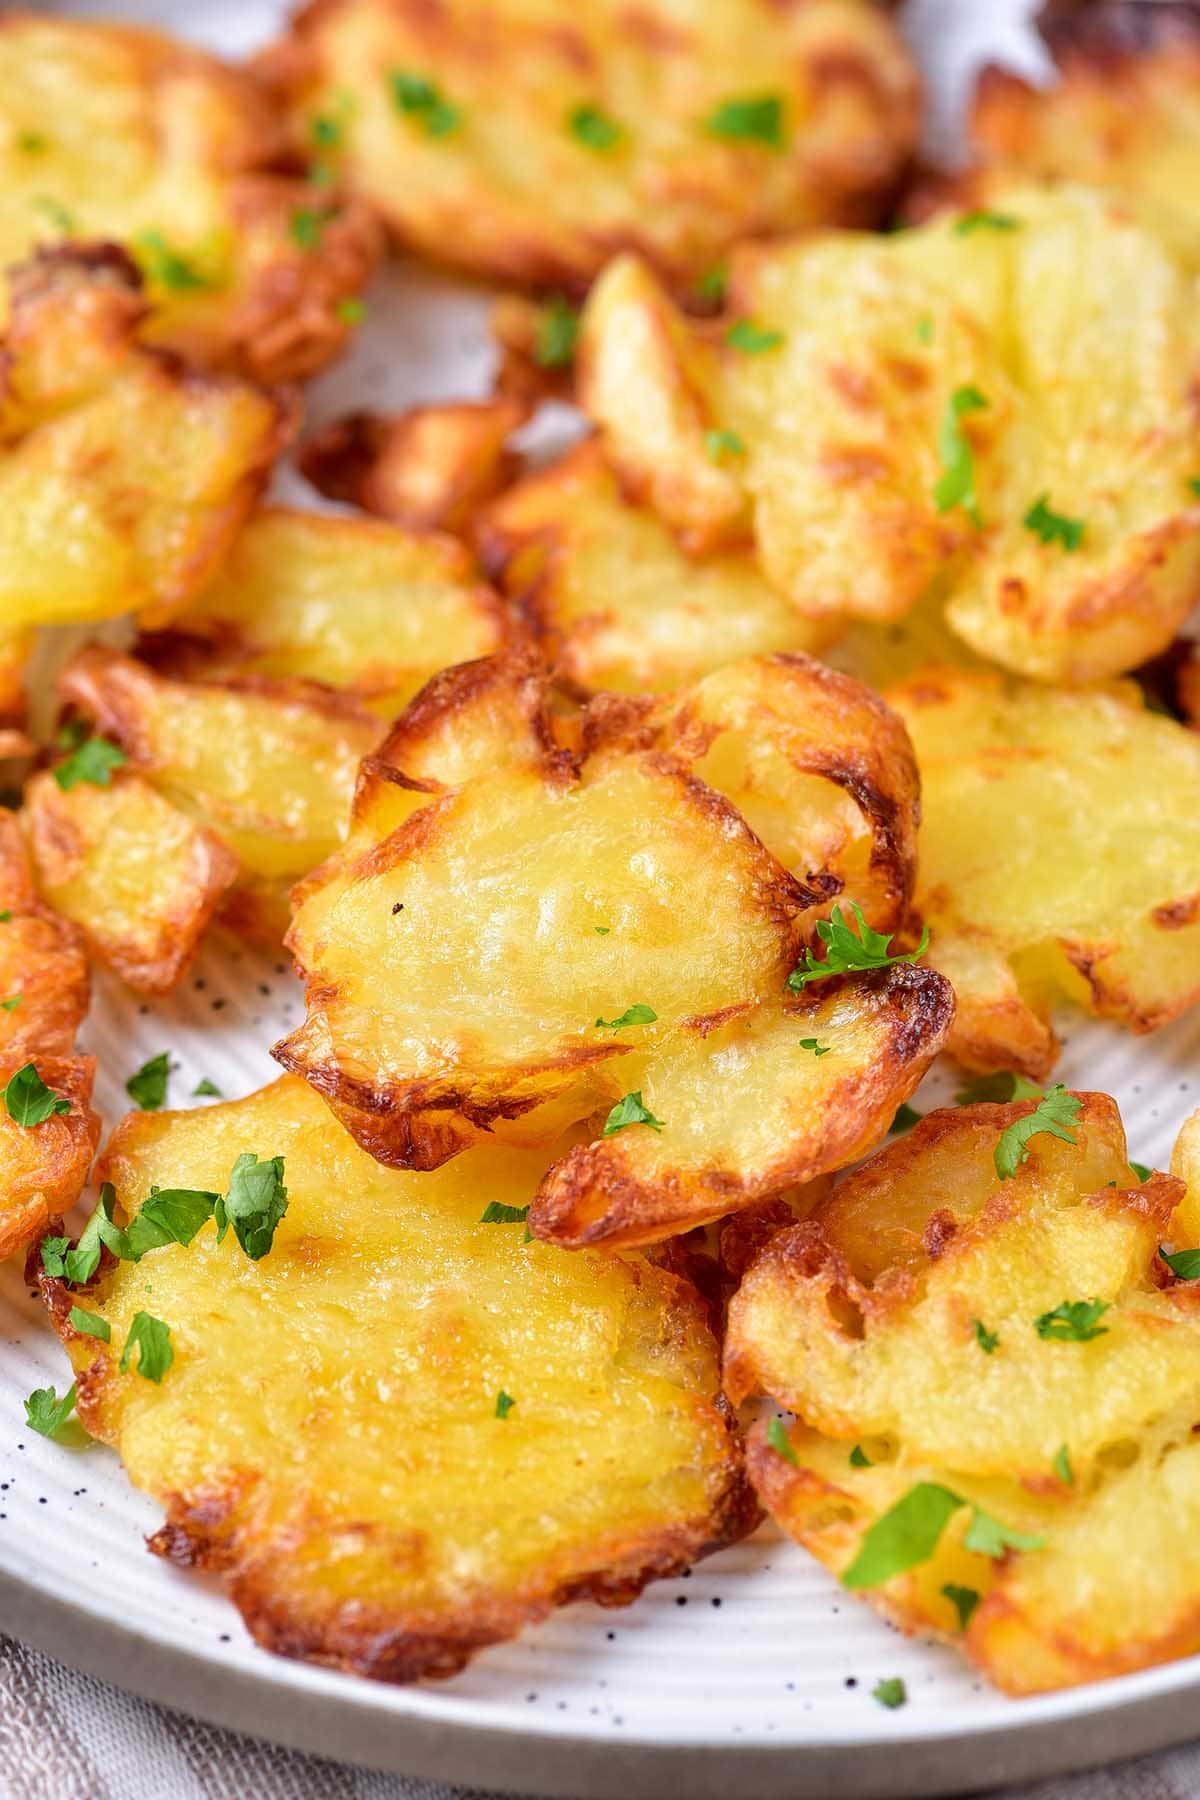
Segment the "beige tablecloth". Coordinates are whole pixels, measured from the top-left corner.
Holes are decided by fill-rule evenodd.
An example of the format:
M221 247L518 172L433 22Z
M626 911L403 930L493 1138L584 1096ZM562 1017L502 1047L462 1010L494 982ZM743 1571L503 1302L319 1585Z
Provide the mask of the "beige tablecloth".
M278 1748L161 1709L73 1671L12 1640L0 1636L0 1800L501 1800L474 1790L452 1789L440 1783L364 1771ZM993 1791L987 1800L1196 1800L1200 1795L1200 1745L1033 1787Z

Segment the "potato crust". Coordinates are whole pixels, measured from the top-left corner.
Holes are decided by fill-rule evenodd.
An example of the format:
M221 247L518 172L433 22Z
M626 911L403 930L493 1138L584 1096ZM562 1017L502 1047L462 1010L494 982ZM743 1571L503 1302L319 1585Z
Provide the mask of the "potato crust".
M341 304L364 286L380 250L379 230L366 207L277 170L286 149L283 120L256 77L156 31L15 11L0 19L0 264L9 268L48 244L107 242L120 244L138 259L149 281L154 313L146 325L149 339L207 365L228 366L260 382L292 381L312 374L341 350L349 331ZM314 221L305 232L296 219Z
M263 487L291 431L293 404L227 375L198 372L145 347L139 339L145 312L139 272L116 248L49 250L10 275L10 317L0 337L0 617L6 635L37 625L99 619L135 609L151 622L165 619L212 577Z
M19 1124L6 1106L0 1106L0 1260L25 1248L42 1236L49 1222L75 1205L86 1183L99 1140L101 1121L90 1105L96 1063L93 1057L44 1054L6 1042L0 1054L0 1091L5 1090L14 1074L32 1061L43 1083L58 1096L69 1100L70 1110L31 1126Z
M931 669L887 693L911 733L921 771L924 809L916 906L933 931L929 958L954 984L959 1007L947 1047L968 1068L1017 1068L1037 1080L1048 1074L1058 1050L1049 1021L1051 998L1063 995L1139 1034L1154 1030L1200 1000L1200 742L1183 725L1148 711L1134 685L1087 693L1050 690L989 674Z
M566 21L552 0L459 0L435 10L372 0L311 0L294 15L289 36L258 64L290 106L298 141L318 115L342 120L337 162L346 189L370 201L402 243L467 271L524 286L582 291L614 251L636 247L680 285L700 277L735 240L829 222L869 224L881 216L910 157L918 127L920 83L900 37L881 10L860 0L829 0L781 9L759 0L666 7L656 0L633 11L614 0L585 0ZM723 105L765 101L780 115L764 127L771 142L746 130L722 134L705 125ZM588 141L587 118L620 135L602 145Z
M220 1572L256 1641L280 1653L392 1682L453 1674L481 1647L504 1640L574 1597L624 1605L652 1578L674 1573L750 1528L757 1516L745 1485L739 1441L719 1392L719 1356L694 1289L643 1259L571 1255L523 1240L520 1227L480 1224L486 1202L523 1205L547 1157L493 1146L425 1177L386 1171L353 1146L306 1084L287 1077L245 1099L194 1113L133 1114L120 1124L100 1166L128 1212L156 1185L223 1190L239 1153L283 1156L289 1206L268 1255L255 1265L207 1224L189 1247L167 1246L140 1264L106 1266L82 1296L40 1272L43 1295L77 1372L79 1413L90 1432L118 1449L132 1481L162 1504L168 1520L150 1547L182 1564ZM118 1370L118 1356L148 1278L175 1355L161 1385ZM76 1334L67 1316L75 1298L110 1321L111 1344ZM497 1417L499 1391L515 1403Z
M91 981L78 930L41 901L35 890L24 840L16 817L6 810L0 812L0 947L0 1000L18 1002L0 1009L0 1055L16 1059L16 1066L33 1054L69 1058L89 1003Z
M940 1484L961 1502L927 1558L863 1591L897 1625L947 1637L1009 1693L1029 1693L1109 1676L1192 1652L1200 1641L1199 1562L1192 1547L1198 1462L1194 1440L1200 1320L1191 1284L1175 1281L1156 1253L1160 1242L1183 1246L1182 1181L1155 1173L1142 1184L1128 1163L1117 1107L1105 1095L1081 1094L1073 1144L1037 1134L1011 1181L998 1182L992 1154L1003 1130L1031 1112L1034 1102L937 1112L838 1185L807 1222L776 1235L752 1265L731 1305L725 1372L731 1398L765 1392L798 1415L786 1436L794 1464L755 1429L751 1475L776 1521L837 1574L845 1574L873 1524L920 1481ZM1102 1301L1099 1330L1060 1342L1040 1329L1053 1310L1084 1294ZM1035 1541L991 1556L963 1541L974 1508ZM949 1586L976 1597L964 1633Z
M1000 184L988 202L1009 228L978 228L951 216L888 237L829 233L743 248L733 257L725 318L688 322L642 262L623 256L608 268L585 307L577 364L581 395L625 484L654 507L693 552L751 543L766 577L808 616L848 615L885 623L940 595L949 625L977 654L1039 680L1082 684L1132 667L1163 649L1190 609L1200 576L1200 510L1188 485L1200 451L1193 385L1200 351L1192 295L1194 275L1147 217L1081 186L1047 190ZM744 453L714 463L707 449L714 432L734 435Z

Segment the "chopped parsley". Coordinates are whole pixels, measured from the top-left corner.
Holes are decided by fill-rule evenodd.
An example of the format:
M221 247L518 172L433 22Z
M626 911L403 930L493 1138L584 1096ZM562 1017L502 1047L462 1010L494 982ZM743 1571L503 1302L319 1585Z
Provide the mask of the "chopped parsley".
M493 1201L488 1203L478 1222L486 1224L506 1224L523 1223L527 1221L530 1206L516 1207Z
M928 345L932 343L934 338L934 322L931 316L924 315L916 321L914 331L917 341L923 345Z
M495 1405L495 1417L501 1420L505 1420L510 1412L516 1404L515 1399L502 1389L497 1395Z
M187 1247L212 1215L220 1197L214 1193L201 1190L152 1188L149 1195L123 1232L111 1222L111 1210L103 1216L98 1230L101 1241L120 1259L137 1262L148 1252L174 1242Z
M6 1011L11 1012L15 1011L20 1005L22 996L18 993L0 1002L0 1006Z
M1035 534L1044 545L1058 540L1069 553L1075 551L1082 541L1085 529L1085 522L1054 511L1049 505L1049 496L1044 492L1031 506L1024 516L1023 523L1026 529Z
M1188 484L1190 491L1195 495L1200 496L1200 477L1188 477Z
M610 1110L602 1131L602 1137L609 1137L632 1125L645 1125L660 1133L664 1128L663 1122L659 1120L644 1106L641 1091L637 1090L624 1095Z
M1106 1334L1109 1328L1097 1323L1103 1314L1109 1310L1111 1303L1094 1299L1063 1302L1057 1307L1039 1316L1035 1321L1035 1328L1040 1338L1049 1341L1087 1343Z
M874 1466L872 1460L868 1457L860 1444L856 1444L851 1450L848 1458L850 1466L856 1468L868 1468Z
M976 1341L980 1349L989 1356L994 1353L1000 1341L998 1333L989 1331L980 1319L976 1318L972 1321L973 1330Z
M1045 1539L1039 1535L1023 1533L1007 1526L976 1506L963 1540L966 1549L998 1560L1009 1549L1028 1551L1043 1548Z
M718 462L727 456L743 456L746 452L745 442L736 432L726 429L712 429L706 435L706 452L711 461Z
M13 915L11 909L0 910L0 923L6 923L11 921Z
M208 1078L204 1076L197 1084L192 1093L192 1097L223 1097L221 1089Z
M151 1058L125 1083L126 1091L139 1109L146 1111L155 1111L162 1107L166 1097L170 1068L168 1053L164 1052Z
M960 1630L965 1631L980 1599L979 1593L972 1588L951 1583L943 1586L940 1592L953 1605L957 1612Z
M872 1698L887 1709L896 1709L907 1703L907 1691L903 1679L898 1677L882 1678L872 1690Z
M119 1363L119 1371L124 1374L130 1368L135 1348L137 1352L136 1370L143 1378L159 1384L175 1360L170 1338L170 1328L162 1321L144 1311L138 1311L132 1320Z
M314 146L320 149L338 148L343 142L344 128L341 120L330 113L314 113L309 119L309 137Z
M1065 1485L1074 1485L1074 1474L1070 1458L1068 1445L1065 1441L1059 1448L1054 1457L1052 1466L1055 1474Z
M65 1236L47 1236L40 1245L40 1258L43 1270L50 1277L60 1279L65 1276L65 1258L70 1246L70 1239Z
M281 1155L261 1160L253 1153L244 1153L238 1157L232 1170L227 1195L217 1199L214 1209L218 1243L222 1242L230 1224L243 1251L253 1261L259 1261L272 1249L276 1228L288 1210L287 1189L284 1183L284 1160Z
M759 327L751 319L743 318L735 322L726 333L726 341L731 347L747 354L759 354L775 348L784 342L785 334L778 330Z
M875 1522L865 1534L857 1554L842 1576L843 1585L853 1590L875 1587L930 1559L950 1518L962 1507L973 1504L940 1483L919 1482ZM965 1548L993 1558L1001 1557L1007 1549L1032 1550L1043 1547L1044 1539L1009 1528L975 1505L963 1542Z
M826 1045L822 1045L817 1038L806 1038L799 1040L799 1047L809 1051L817 1058L831 1053L833 1047Z
M70 1101L47 1087L32 1062L15 1071L3 1091L3 1099L10 1117L19 1125L29 1127L40 1125L54 1116L68 1114L72 1110Z
M597 935L606 935L610 934L611 928L606 926L598 925L593 927L593 932Z
M337 301L335 312L339 321L348 325L357 325L362 323L366 316L366 304L360 297L348 296Z
M964 214L956 222L953 228L955 236L967 236L981 230L991 230L1003 232L1010 232L1020 228L1022 222L1017 216L987 209L975 209Z
M541 313L534 346L534 359L538 366L545 368L568 367L573 362L579 331L579 314L562 295L555 295L547 302Z
M1200 1279L1200 1249L1185 1249L1171 1254L1159 1245L1159 1255L1178 1279L1188 1281Z
M1151 1167L1130 1159L1130 1167L1133 1173L1137 1176L1139 1184L1144 1183L1150 1179L1154 1171Z
M634 1003L619 1016L610 1020L597 1017L594 1023L595 1028L616 1031L635 1025L654 1023L659 1017L654 1009L643 1003Z
M104 1342L111 1341L111 1326L103 1316L72 1305L69 1314L69 1322L76 1331Z
M34 1391L24 1402L26 1422L31 1429L50 1439L59 1438L75 1407L76 1399L76 1387L74 1382L63 1396L59 1398L54 1387Z
M43 133L32 130L22 130L17 135L16 142L18 149L27 154L36 154L45 150L48 146L48 140Z
M298 247L307 251L319 249L326 228L337 215L337 209L330 207L319 208L295 207L289 216L289 234Z
M766 1430L766 1438L770 1447L785 1460L794 1466L798 1466L798 1458L787 1436L787 1432L782 1420L776 1415L769 1420Z
M109 784L113 771L125 765L127 758L122 748L99 736L87 737L68 757L53 767L52 774L61 791L67 792L82 782L106 788Z
M973 1078L955 1093L955 1106L963 1106L984 1103L1004 1103L1026 1099L1041 1100L1044 1090L1021 1075L1010 1071L1002 1071Z
M160 231L152 230L141 234L134 242L140 264L147 278L153 285L175 292L201 291L212 287L213 283L196 268L195 264L174 248Z
M924 1115L918 1112L907 1103L901 1103L896 1112L889 1128L889 1135L900 1135L911 1131L921 1120Z
M584 103L574 107L567 115L567 128L572 136L585 148L599 152L609 151L619 142L624 134L620 125L598 107Z
M926 950L929 940L928 926L924 929L919 945L909 953L894 955L888 953L893 934L886 936L876 932L867 923L857 902L850 902L858 928L857 935L846 922L839 905L833 908L830 920L817 921L816 934L826 949L825 959L817 960L810 949L805 951L804 959L788 977L787 986L793 991L800 991L808 982L837 974L871 970L916 961Z
M431 138L445 137L456 131L461 123L461 111L446 100L435 85L421 75L396 69L390 76L390 90L393 103L397 110L411 119Z
M988 401L975 387L967 385L956 389L950 397L939 429L938 448L944 471L934 487L934 502L940 513L960 505L977 527L981 526L975 483L974 457L970 442L962 428L961 421L966 414L988 408Z
M731 98L719 104L705 119L705 129L710 135L730 141L758 142L779 150L784 144L784 117L782 100L776 94L751 97Z
M994 1152L994 1166L1001 1181L1014 1177L1018 1169L1029 1157L1029 1141L1034 1135L1045 1134L1075 1145L1078 1137L1070 1128L1082 1108L1082 1102L1066 1091L1062 1084L1055 1084L1045 1094L1032 1112L1015 1121L1002 1132Z
M714 266L699 276L693 289L697 299L718 305L725 297L728 284L728 269L723 263ZM1200 482L1196 489L1200 492Z

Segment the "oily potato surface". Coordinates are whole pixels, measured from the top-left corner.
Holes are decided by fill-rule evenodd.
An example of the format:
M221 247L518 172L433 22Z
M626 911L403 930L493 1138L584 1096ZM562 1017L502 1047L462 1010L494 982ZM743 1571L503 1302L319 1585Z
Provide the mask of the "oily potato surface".
M1106 692L1065 692L987 674L932 669L887 693L911 734L921 771L923 802L917 906L931 927L930 959L954 984L959 1004L949 1048L971 1068L1021 1068L1036 1079L1048 1073L1057 1049L1049 1022L1049 1000L1064 993L1097 1014L1143 1033L1186 1011L1200 993L1200 740L1183 726L1148 710L1131 684Z
M138 259L154 308L146 330L150 339L205 363L233 366L259 380L291 380L311 374L342 347L349 331L340 304L364 286L379 250L377 229L366 208L273 170L285 147L284 121L254 76L156 31L12 9L0 19L0 268L23 262L38 249L72 243L119 243ZM296 225L297 217L315 221L307 233Z
M894 621L936 591L951 627L976 653L1040 680L1080 683L1130 668L1163 648L1191 607L1200 568L1200 516L1190 484L1200 450L1192 393L1198 354L1193 273L1146 219L1091 189L1008 187L989 201L1001 228L950 215L890 236L824 234L743 249L732 260L726 315L721 321L686 321L642 262L623 256L609 266L585 309L579 352L581 394L620 473L696 551L750 541L766 576L805 614ZM743 452L714 462L706 449L712 432L733 433ZM1038 529L1039 504L1063 524Z
M269 1253L254 1264L209 1222L192 1242L107 1268L78 1296L43 1275L43 1287L76 1369L80 1414L91 1433L117 1448L133 1481L162 1504L168 1521L150 1545L180 1563L219 1571L257 1641L282 1653L390 1681L455 1673L479 1647L505 1639L573 1597L624 1604L653 1576L675 1573L752 1525L736 1439L719 1397L719 1356L694 1290L638 1257L574 1256L524 1239L522 1226L481 1224L486 1204L525 1205L546 1156L493 1145L426 1176L384 1170L354 1145L305 1083L286 1078L244 1099L195 1113L133 1114L118 1128L102 1164L124 1210L134 1211L156 1184L224 1191L237 1156L283 1157L288 1206ZM148 1306L169 1326L175 1360L159 1384L117 1364L134 1313ZM109 1322L109 1344L75 1333L66 1317L74 1299Z
M732 1305L725 1371L731 1397L764 1391L797 1414L785 1455L756 1430L751 1470L766 1505L783 1528L854 1587L853 1565L873 1525L922 1482L950 1491L946 1526L906 1564L863 1589L901 1627L946 1635L1007 1692L1028 1693L1116 1674L1192 1651L1200 1640L1200 1568L1191 1550L1197 1500L1195 1379L1200 1360L1200 1320L1190 1283L1175 1282L1156 1255L1160 1241L1184 1246L1180 1180L1131 1171L1116 1105L1104 1095L1082 1095L1072 1144L1040 1133L1011 1180L999 1181L993 1159L999 1134L1033 1109L1033 1101L935 1113L820 1200L809 1221L774 1238L751 1267ZM1086 1296L1103 1302L1098 1325L1078 1340L1044 1334L1037 1324L1065 1302ZM977 1509L1027 1539L1005 1551L966 1543ZM949 1587L968 1592L966 1631Z
M436 10L392 6L381 0L315 0L296 11L289 36L262 63L292 108L297 138L307 137L314 116L338 119L337 168L348 190L371 201L403 243L471 272L524 285L582 290L616 248L637 247L680 284L702 275L735 239L833 221L866 223L879 216L908 160L918 128L918 81L902 41L880 8L857 0L827 0L781 9L757 0L623 7L614 0L587 0L566 16L553 0L457 0ZM734 115L723 130L713 127L721 109L765 103L769 116L757 130Z

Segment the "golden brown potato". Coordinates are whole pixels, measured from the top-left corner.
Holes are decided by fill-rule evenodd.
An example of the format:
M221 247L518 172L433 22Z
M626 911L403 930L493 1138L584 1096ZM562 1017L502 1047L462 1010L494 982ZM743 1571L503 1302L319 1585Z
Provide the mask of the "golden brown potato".
M90 241L121 244L141 263L153 305L146 336L201 362L231 365L261 381L293 380L310 374L338 353L350 329L345 304L364 286L379 250L378 231L366 208L316 185L270 172L284 147L282 122L269 96L253 76L157 32L16 10L0 17L0 268L20 263L45 245Z
M1200 1110L1196 1110L1185 1122L1176 1141L1171 1160L1171 1173L1184 1183L1186 1192L1177 1209L1174 1223L1182 1241L1194 1242L1200 1234Z
M529 407L511 399L499 398L481 402L462 402L420 407L389 417L362 412L337 420L306 441L297 456L301 470L320 492L333 499L354 504L415 531L465 531L478 507L498 492L515 474L518 460L508 447L508 438L527 418Z
M181 981L217 908L239 873L239 860L214 832L201 826L138 776L119 770L105 787L83 781L63 793L50 771L35 775L25 795L25 825L41 889L59 912L81 929L91 949L132 987L149 994L167 993Z
M763 0L669 6L655 0L632 11L615 0L588 0L565 16L554 0L459 0L434 12L369 0L310 0L294 17L290 35L261 65L286 94L300 136L329 114L341 120L336 162L347 189L371 201L402 241L445 263L521 285L583 289L617 247L636 247L681 284L703 275L735 239L835 221L865 223L879 218L910 156L919 122L919 82L900 37L879 8L859 0L827 0L782 9Z
M937 1112L840 1184L806 1223L779 1233L752 1266L731 1306L725 1373L732 1398L763 1392L798 1414L794 1427L755 1433L750 1466L763 1500L783 1528L902 1627L946 1635L1006 1691L1020 1694L1099 1678L1192 1652L1200 1645L1200 1560L1194 1548L1200 1503L1196 1386L1200 1370L1200 1316L1192 1283L1177 1281L1156 1254L1161 1241L1180 1249L1180 1181L1155 1173L1142 1184L1129 1165L1116 1105L1104 1095L1083 1094L1067 1140L1041 1132L1026 1141L1027 1160L1002 1182L994 1159L1001 1136L1033 1113L1034 1101Z
M581 394L622 477L697 551L752 541L764 573L804 614L895 621L933 592L942 597L949 625L976 653L1043 681L1084 682L1130 668L1163 648L1191 607L1200 577L1200 510L1189 484L1200 461L1200 428L1190 396L1200 354L1191 272L1152 228L1088 189L1004 188L982 224L967 214L887 236L825 234L741 250L734 258L725 319L688 323L640 261L618 258L597 285L584 313L579 352ZM708 451L715 432L741 449L715 461Z
M90 981L78 930L37 899L18 818L8 810L0 810L0 1056L20 1059L32 1054L69 1057L89 1003Z
M253 938L276 943L288 923L286 893L291 884L332 852L345 836L357 766L378 740L380 724L350 697L334 694L311 683L251 677L225 682L179 682L160 677L133 659L93 645L73 658L58 679L60 697L93 721L99 733L121 746L132 772L142 775L168 802L215 834L238 859L241 872L223 912L229 923Z
M86 1183L99 1138L101 1121L90 1105L96 1060L90 1057L31 1054L6 1042L0 1057L0 1259L7 1258L39 1239L50 1221L76 1204ZM66 1110L53 1112L36 1123L23 1123L13 1110L19 1106L10 1083L25 1068L34 1068L33 1086L49 1090L45 1106L66 1101Z
M90 1432L117 1448L134 1483L161 1502L168 1519L150 1547L180 1563L221 1572L256 1641L284 1654L395 1682L456 1672L480 1647L503 1640L575 1597L622 1605L654 1577L674 1574L753 1524L735 1435L720 1397L717 1350L694 1289L638 1257L575 1256L524 1240L521 1226L480 1223L486 1205L524 1206L547 1158L497 1145L468 1155L433 1176L384 1171L350 1142L306 1084L287 1078L242 1100L195 1113L132 1114L117 1130L101 1168L129 1213L158 1185L224 1192L239 1156L282 1157L288 1207L268 1253L256 1264L207 1223L194 1239L106 1269L83 1295L42 1274L47 1300L77 1370L79 1412ZM117 1365L134 1316L148 1306L169 1329L173 1361L159 1383ZM67 1313L74 1299L110 1324L108 1344L73 1331Z
M556 676L578 693L604 688L622 692L660 691L683 685L744 656L819 649L836 633L837 622L807 620L761 577L750 552L738 549L700 560L687 557L654 513L625 496L594 440L514 485L477 517L476 534L484 567L521 610Z
M1200 997L1200 742L1184 726L1146 710L1132 683L1108 692L1053 691L987 674L932 670L887 694L911 733L921 771L923 803L917 907L933 932L929 959L955 986L958 1008L948 1048L967 1067L1019 1069L1037 1079L1048 1073L1058 1049L1049 1022L1049 1000L1061 994L1137 1032L1149 1031L1182 1013Z
M12 312L0 344L0 619L7 637L35 625L104 618L137 609L152 623L168 617L212 577L262 488L291 428L290 404L229 376L197 373L142 347L137 332L145 312L136 270L118 250L47 252L11 277Z
M435 673L450 664L492 653L512 634L502 602L478 577L466 552L450 538L411 534L380 522L268 507L256 513L243 530L216 579L162 632L143 639L138 652L158 669L175 675L212 680L230 676L299 677L354 694L374 711L391 719Z

